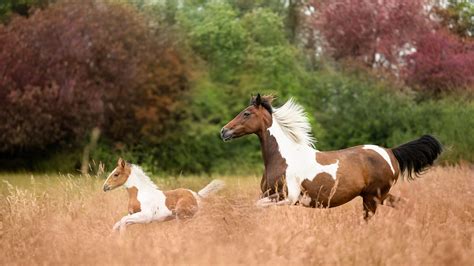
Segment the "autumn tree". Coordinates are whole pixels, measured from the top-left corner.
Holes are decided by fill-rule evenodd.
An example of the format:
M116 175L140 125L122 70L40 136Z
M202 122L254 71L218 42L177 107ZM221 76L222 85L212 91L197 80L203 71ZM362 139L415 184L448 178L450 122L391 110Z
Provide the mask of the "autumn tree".
M315 10L311 24L314 30L320 33L324 40L326 50L337 60L351 58L360 60L371 67L377 65L398 65L400 53L410 48L420 34L427 32L430 28L430 22L424 11L424 0L382 0L378 1L368 0L338 0L313 1L311 5Z
M459 37L444 30L438 30L440 31L428 33L421 37L414 53L407 56L407 61L406 78L408 83L419 89L432 94L438 94L443 92L458 91L469 91L474 92L474 42L462 41Z
M14 153L23 150L41 149L50 145L79 143L92 127L99 126L110 140L131 143L141 140L154 140L162 134L180 99L188 87L186 68L184 62L164 28L154 25L129 5L112 2L81 1L55 4L44 10L36 12L28 18L16 17L7 26L0 26L0 132L0 152Z

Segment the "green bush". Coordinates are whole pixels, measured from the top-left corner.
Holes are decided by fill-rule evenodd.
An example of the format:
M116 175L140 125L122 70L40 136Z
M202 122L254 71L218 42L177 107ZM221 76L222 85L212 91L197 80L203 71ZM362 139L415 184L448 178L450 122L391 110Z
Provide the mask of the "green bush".
M472 150L474 150L474 141L472 137L474 133L474 105L472 101L459 98L433 99L417 100L415 96L400 92L392 88L390 84L382 82L363 74L349 74L327 71L317 72L314 78L314 85L302 98L308 106L312 107L312 113L323 131L314 133L320 142L316 146L322 150L340 149L363 144L374 144L386 147L394 147L419 137L425 134L431 134L437 137L445 147L445 151L441 159L446 162L455 162L461 160L474 161Z
M269 9L263 8L259 8L247 13L243 16L242 21L243 26L252 40L260 45L265 46L270 46L283 45L288 43L285 34L283 22L282 18L280 16Z
M361 144L371 143L387 146L387 141L391 134L402 122L403 115L399 113L405 110L408 105L408 97L394 93L383 88L385 84L382 84L362 75L358 76L328 71L315 72L313 85L302 96L307 105L312 107L314 116L324 130L324 135L319 138L320 146L325 149L338 149Z
M192 5L184 7L178 14L178 22L185 31L191 47L200 56L209 63L211 74L215 80L227 82L232 81L243 60L248 39L247 34L241 23L237 17L237 13L229 4L219 1L211 1L200 7Z
M244 94L242 90L238 90L233 86L211 81L209 76L203 75L193 85L194 89L189 98L189 103L184 110L186 114L175 133L166 137L157 145L151 149L149 158L144 158L144 163L151 167L153 171L163 171L177 173L210 173L214 172L227 173L239 173L248 172L249 168L259 162L260 154L258 139L254 136L240 139L230 143L224 143L220 138L220 129L248 104L250 94Z
M461 98L452 97L438 100L431 99L417 103L413 101L411 107L405 117L407 123L397 131L392 134L388 142L393 146L404 142L426 133L430 133L436 136L444 146L444 152L442 155L441 160L447 163L455 163L461 161L465 161L474 162L474 137L474 115L474 102Z

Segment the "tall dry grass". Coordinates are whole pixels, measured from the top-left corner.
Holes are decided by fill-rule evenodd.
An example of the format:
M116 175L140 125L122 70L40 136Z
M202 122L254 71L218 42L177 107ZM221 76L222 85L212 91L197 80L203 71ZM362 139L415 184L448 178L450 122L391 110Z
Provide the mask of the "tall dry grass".
M131 225L123 236L111 232L111 227L127 210L127 196L125 191L119 190L106 193L101 191L102 179L90 177L37 177L17 185L3 183L0 205L0 264L165 264L198 264L202 265L219 264L274 264L389 265L474 265L474 169L470 166L444 168L434 168L415 182L400 181L391 191L407 200L397 209L382 206L370 222L366 224L362 218L361 199L356 199L348 204L332 209L310 209L294 206L285 206L260 209L254 207L254 202L258 197L259 178L255 177L226 177L228 185L226 190L206 201L204 207L196 217L187 221L174 221L144 225ZM198 190L210 180L202 178L177 178L157 181L163 188L183 186ZM3 175L0 179L19 179Z

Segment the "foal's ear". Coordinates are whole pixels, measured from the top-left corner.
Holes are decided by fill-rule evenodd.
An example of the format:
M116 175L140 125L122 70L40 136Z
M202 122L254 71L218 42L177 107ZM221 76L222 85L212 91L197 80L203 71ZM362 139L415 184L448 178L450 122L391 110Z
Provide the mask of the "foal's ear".
M256 106L260 106L262 102L262 99L260 94L258 93L255 99L255 104Z
M118 159L117 165L120 167L124 168L126 165L125 159L124 161L121 157Z

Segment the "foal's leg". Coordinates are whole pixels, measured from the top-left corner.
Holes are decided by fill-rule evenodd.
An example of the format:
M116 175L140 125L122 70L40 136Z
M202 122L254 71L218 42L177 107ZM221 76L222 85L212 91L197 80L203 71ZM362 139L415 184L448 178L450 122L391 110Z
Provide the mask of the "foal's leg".
M375 214L377 207L377 198L372 195L364 195L363 198L364 215L364 219L367 221L369 219Z
M176 205L176 211L175 209L176 216L178 219L179 220L190 218L197 212L198 208L198 207L187 199L182 199L178 201Z
M152 221L153 217L154 216L150 213L146 212L138 212L133 214L125 216L118 222L114 225L113 230L118 230L122 231L125 230L126 226L130 224L139 223L149 223Z

